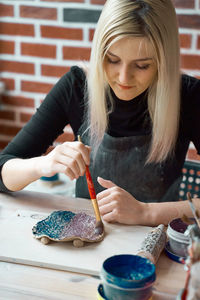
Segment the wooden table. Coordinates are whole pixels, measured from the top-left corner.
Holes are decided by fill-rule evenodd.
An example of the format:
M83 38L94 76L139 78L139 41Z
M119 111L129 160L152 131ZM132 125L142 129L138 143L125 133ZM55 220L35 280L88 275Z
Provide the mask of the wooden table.
M100 282L100 278L98 277L75 273L31 266L0 261L0 299L18 300L29 299L51 299L49 300L66 299L72 300L86 299L88 300L97 299L97 288ZM61 210L65 209L66 202L74 207L73 199L69 197L54 195L23 191L10 194L0 193L0 219L6 218L18 209L25 209L49 213L55 210ZM154 286L156 291L153 300L162 299L175 299L180 290L183 288L186 276L183 265L170 260L163 252L156 266L156 272L157 278ZM81 205L81 200L78 208L86 212L92 209L90 201L85 201Z

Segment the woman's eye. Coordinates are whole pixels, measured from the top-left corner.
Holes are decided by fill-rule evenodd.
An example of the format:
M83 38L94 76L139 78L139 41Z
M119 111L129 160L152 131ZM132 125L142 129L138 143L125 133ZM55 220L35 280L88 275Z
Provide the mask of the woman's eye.
M150 65L148 64L144 65L136 65L137 68L143 70L144 70L148 69Z
M119 60L113 60L108 57L107 56L107 61L112 64L115 64L119 62Z

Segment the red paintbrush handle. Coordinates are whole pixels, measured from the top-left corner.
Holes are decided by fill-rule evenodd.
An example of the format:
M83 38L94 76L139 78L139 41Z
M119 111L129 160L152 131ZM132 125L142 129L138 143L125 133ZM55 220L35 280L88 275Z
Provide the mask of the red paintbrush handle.
M91 176L89 169L88 165L87 167L86 165L86 176L88 188L91 200L92 199L96 199L96 195L94 186Z

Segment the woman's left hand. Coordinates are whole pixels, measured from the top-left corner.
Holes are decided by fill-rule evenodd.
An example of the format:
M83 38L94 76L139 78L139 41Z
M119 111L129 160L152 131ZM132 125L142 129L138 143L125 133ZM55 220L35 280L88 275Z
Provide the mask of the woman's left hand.
M146 211L147 213L146 207L148 204L141 202L137 201L132 195L109 180L106 180L98 176L98 183L107 189L97 194L97 199L99 207L100 213L102 216L104 221L111 222L116 222L126 224L131 224L144 225L147 221L145 221Z

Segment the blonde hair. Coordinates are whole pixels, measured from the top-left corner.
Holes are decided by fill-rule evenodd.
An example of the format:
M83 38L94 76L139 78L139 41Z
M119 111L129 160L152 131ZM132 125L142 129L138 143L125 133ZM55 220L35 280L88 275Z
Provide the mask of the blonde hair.
M88 93L88 126L90 134L91 142L96 152L101 142L108 125L108 115L110 112L108 106L112 108L112 98L108 97L109 93L109 89L103 66L106 53L111 44L120 39L127 36L142 37L146 37L150 42L154 49L157 68L157 76L153 83L148 89L148 108L152 123L152 137L147 162L162 162L174 152L179 127L180 101L180 79L178 27L174 8L171 0L107 0L100 17L97 26L94 36L91 54L89 72L87 77ZM106 102L110 101L111 106Z

